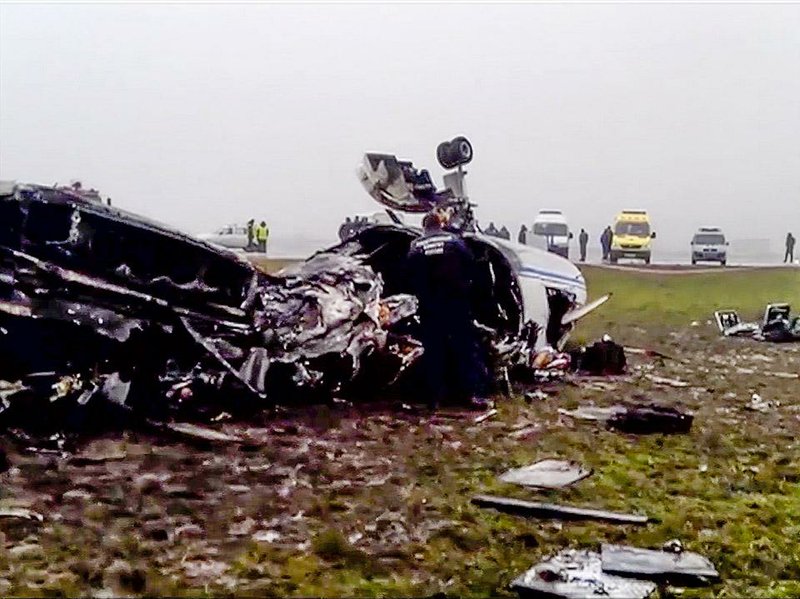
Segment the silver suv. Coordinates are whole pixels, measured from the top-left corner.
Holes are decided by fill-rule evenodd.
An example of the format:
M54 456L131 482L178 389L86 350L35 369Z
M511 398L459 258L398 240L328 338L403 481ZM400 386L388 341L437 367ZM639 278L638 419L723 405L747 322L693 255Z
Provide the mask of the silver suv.
M694 235L691 244L691 259L692 265L702 261L709 262L718 262L724 266L727 262L727 248L729 244L720 228L714 227L701 227Z

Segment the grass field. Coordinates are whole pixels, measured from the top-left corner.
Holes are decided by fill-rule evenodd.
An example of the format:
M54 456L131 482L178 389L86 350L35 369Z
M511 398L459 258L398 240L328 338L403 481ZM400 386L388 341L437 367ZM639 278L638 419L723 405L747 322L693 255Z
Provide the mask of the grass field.
M43 524L1 519L0 595L71 595L107 594L361 596L506 596L509 581L543 557L566 547L596 547L603 541L657 548L673 537L713 560L724 580L711 588L686 589L681 596L764 597L800 596L800 470L798 381L769 373L800 373L800 348L721 338L708 322L716 307L732 307L755 319L768 301L785 300L800 306L800 272L779 270L682 275L654 275L586 268L591 295L614 291L614 299L580 325L575 336L590 339L608 331L623 343L663 349L680 360L653 360L631 355L631 375L599 387L594 380L549 387L547 400L526 401L521 395L500 401L498 416L477 425L465 415L402 412L391 406L334 406L292 411L259 422L227 423L224 428L259 441L255 447L197 448L131 433L108 435L83 451L123 450L125 459L87 463L10 451L13 469L3 474L0 505L26 506L46 515ZM653 400L694 410L695 422L690 435L628 436L561 415L557 410L585 404L610 405L620 400ZM473 507L468 499L479 492L649 514L659 522L642 527L517 518ZM574 459L595 470L591 477L564 491L537 492L498 482L500 472L547 457ZM690 386L676 389L655 384L644 376L650 373L682 379ZM745 408L754 392L775 405L764 413ZM677 589L661 589L662 597L677 594Z
M667 327L684 327L695 321L707 321L718 309L736 309L745 320L761 320L766 303L785 301L800 309L800 268L780 268L723 270L718 273L693 274L690 269L683 274L666 274L626 271L585 265L582 269L592 298L613 291L613 299L582 323L582 332L591 336L609 330L625 330L638 323L661 324Z

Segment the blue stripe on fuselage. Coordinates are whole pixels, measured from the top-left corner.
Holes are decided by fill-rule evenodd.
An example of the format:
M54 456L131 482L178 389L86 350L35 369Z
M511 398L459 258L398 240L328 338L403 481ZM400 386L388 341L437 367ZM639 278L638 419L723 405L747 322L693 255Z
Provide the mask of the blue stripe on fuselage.
M585 281L581 278L573 278L553 272L540 270L529 266L522 266L519 271L520 276L531 278L548 279L553 282L574 285L584 289L586 288Z

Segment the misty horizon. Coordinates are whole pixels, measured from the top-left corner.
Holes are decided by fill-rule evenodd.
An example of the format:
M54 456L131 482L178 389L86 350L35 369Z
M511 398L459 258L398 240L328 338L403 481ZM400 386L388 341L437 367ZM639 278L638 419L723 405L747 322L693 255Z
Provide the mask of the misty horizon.
M621 208L647 208L658 236L654 251L684 251L698 226L721 225L731 239L769 239L777 252L788 230L800 233L800 77L800 5L498 5L154 5L104 4L100 5L0 5L0 178L48 184L78 180L112 198L115 205L195 233L254 217L267 219L274 238L333 239L344 216L380 210L359 184L354 170L366 151L392 153L430 171L439 186L443 172L434 159L436 144L460 134L469 137L476 151L466 183L481 223L506 224L514 237L521 222L530 225L539 209L561 208L574 232L586 227L592 244Z

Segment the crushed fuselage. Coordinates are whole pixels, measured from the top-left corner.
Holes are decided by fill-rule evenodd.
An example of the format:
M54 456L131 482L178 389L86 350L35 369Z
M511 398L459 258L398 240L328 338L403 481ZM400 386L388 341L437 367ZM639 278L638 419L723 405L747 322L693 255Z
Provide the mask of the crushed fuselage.
M263 409L281 403L342 397L371 397L406 374L422 352L417 333L416 298L410 295L404 258L418 230L402 226L375 226L274 276L263 273L237 255L141 217L89 200L69 190L17 184L0 197L0 380L8 383L0 401L0 423L23 421L47 429L58 428L72 407L87 410L100 403L127 414L163 418L175 413L211 416L222 411ZM493 364L529 363L538 339L562 334L559 311L552 322L533 322L526 314L524 299L514 267L502 248L475 235L465 236L480 266L473 299L475 322ZM38 404L49 416L39 418ZM564 294L565 310L573 304Z

